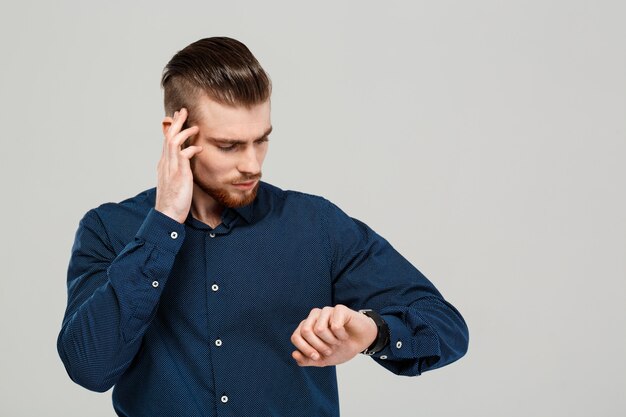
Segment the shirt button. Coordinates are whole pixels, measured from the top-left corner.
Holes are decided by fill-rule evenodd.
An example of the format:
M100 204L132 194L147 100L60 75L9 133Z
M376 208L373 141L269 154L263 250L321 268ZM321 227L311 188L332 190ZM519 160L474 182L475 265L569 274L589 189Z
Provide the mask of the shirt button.
M159 282L155 280L155 281L152 282L152 286L155 288L157 288L159 286Z
M215 342L215 345L219 347L220 345L221 347L222 343L221 339L217 339Z
M214 238L216 236L215 233L211 233L208 235L212 238Z
M221 398L221 401L224 403L228 402L228 397L225 395L224 394Z
M218 291L219 288L217 284L213 284L211 288L214 292Z
M171 232L170 236L172 239L176 239L178 237L178 233L174 231L175 232Z
M382 355L381 354L380 359L384 360L388 358L387 357L386 355Z
M399 350L402 346L402 343L399 339L396 344L396 346Z

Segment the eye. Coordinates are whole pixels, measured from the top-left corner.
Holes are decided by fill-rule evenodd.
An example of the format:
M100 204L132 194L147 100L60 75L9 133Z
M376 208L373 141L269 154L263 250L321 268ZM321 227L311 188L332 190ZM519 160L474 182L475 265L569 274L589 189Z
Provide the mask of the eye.
M231 145L224 147L220 146L219 149L224 152L227 152L235 149L237 145Z

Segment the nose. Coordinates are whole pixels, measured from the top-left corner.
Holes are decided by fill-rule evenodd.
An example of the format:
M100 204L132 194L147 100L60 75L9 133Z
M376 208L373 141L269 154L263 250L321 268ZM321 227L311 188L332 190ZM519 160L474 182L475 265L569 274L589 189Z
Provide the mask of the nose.
M253 146L248 146L242 154L241 159L239 162L238 170L248 176L256 176L260 173L261 167L261 163L259 160L260 156L260 152Z

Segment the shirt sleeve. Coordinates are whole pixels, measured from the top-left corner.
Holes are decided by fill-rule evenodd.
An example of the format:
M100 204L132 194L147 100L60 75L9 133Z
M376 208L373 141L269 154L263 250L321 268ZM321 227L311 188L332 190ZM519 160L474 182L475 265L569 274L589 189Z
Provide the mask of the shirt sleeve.
M390 331L390 342L384 349L371 357L394 374L406 376L420 375L424 371L435 369L455 361L466 353L469 339L468 328L459 311L442 297L440 293L424 275L391 246L389 242L360 220L350 217L333 203L328 200L327 221L331 255L331 268L333 280L333 303L345 305L355 310L366 308L376 310L387 323Z
M115 252L108 238L107 231L96 211L92 209L82 218L77 229L67 273L68 301L61 329L57 341L58 352L71 379L83 387L94 391L103 392L111 388L128 367L139 349L143 335L156 312L160 297L174 262L175 257L184 240L185 230L183 225L152 208L133 239L119 253Z

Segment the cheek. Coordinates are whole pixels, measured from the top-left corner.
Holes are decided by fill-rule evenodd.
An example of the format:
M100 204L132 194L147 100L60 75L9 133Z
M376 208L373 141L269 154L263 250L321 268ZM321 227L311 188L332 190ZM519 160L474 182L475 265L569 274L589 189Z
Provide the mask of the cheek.
M228 172L232 167L232 161L220 151L215 149L204 149L201 153L197 155L196 170L219 175Z

